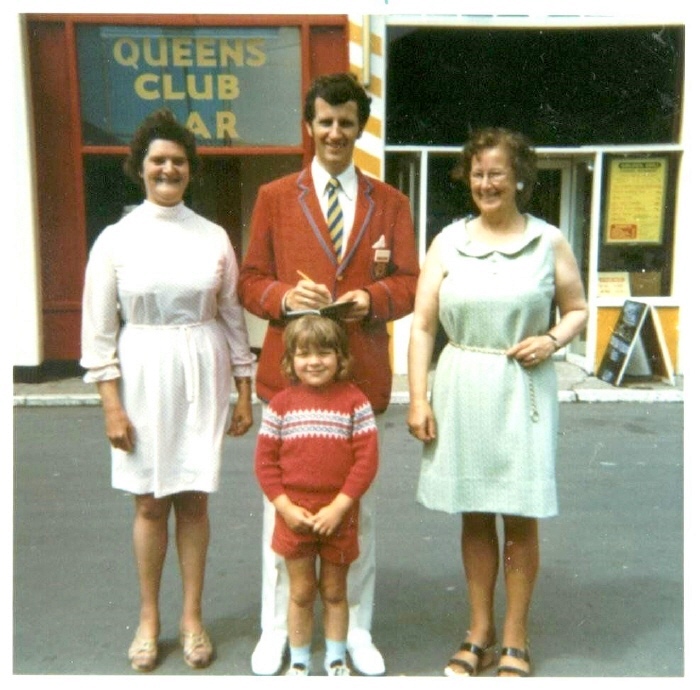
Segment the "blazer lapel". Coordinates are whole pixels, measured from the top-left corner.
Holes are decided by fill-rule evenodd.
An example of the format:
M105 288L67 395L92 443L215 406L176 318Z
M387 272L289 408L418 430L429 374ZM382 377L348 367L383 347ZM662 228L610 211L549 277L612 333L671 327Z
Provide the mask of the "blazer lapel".
M313 184L310 168L308 167L301 171L296 181L299 192L297 196L297 201L308 223L311 230L319 245L332 263L337 264L336 256L332 246L325 218L321 209L320 202L316 196Z
M363 174L357 167L358 187L355 215L353 226L345 253L339 267L344 268L351 261L364 235L367 231L370 222L374 212L375 204L372 194L373 190L373 185L370 179Z

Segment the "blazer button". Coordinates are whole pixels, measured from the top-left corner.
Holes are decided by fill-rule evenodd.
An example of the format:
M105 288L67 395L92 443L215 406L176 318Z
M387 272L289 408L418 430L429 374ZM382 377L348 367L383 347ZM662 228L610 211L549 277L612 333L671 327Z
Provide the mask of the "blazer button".
M342 281L343 279L343 275L338 275L336 278L337 281Z

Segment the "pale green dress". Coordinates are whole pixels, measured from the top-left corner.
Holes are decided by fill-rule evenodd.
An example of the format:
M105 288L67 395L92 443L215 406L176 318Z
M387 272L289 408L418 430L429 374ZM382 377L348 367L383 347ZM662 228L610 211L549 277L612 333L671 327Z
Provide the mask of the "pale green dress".
M548 331L554 289L554 260L553 237L559 230L528 214L525 234L514 243L496 248L471 240L464 219L449 225L437 237L446 274L439 291L439 317L449 340L439 357L433 382L431 403L437 422L437 440L424 448L416 500L428 508L452 513L483 512L543 518L558 514L555 462L558 423L558 402L556 372L551 358L528 370L503 352L527 336L542 334Z

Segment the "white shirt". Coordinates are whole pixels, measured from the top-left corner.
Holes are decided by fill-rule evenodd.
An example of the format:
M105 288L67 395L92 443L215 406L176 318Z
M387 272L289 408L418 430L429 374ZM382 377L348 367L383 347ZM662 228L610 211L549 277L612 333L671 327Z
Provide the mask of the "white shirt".
M340 183L338 195L343 215L342 253L346 250L348 240L354 221L356 201L358 190L358 181L355 167L351 164L341 174L334 176ZM310 167L315 190L325 217L328 204L328 196L326 189L328 182L332 176L323 168L315 156Z

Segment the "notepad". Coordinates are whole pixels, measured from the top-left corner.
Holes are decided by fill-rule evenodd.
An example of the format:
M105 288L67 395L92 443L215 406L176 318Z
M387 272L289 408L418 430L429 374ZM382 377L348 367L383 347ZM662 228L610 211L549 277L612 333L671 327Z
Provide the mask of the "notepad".
M346 317L352 310L356 303L355 301L346 301L344 302L336 302L318 309L306 309L289 311L285 315L285 319L291 319L298 318L305 315L319 315L336 320L340 320Z

